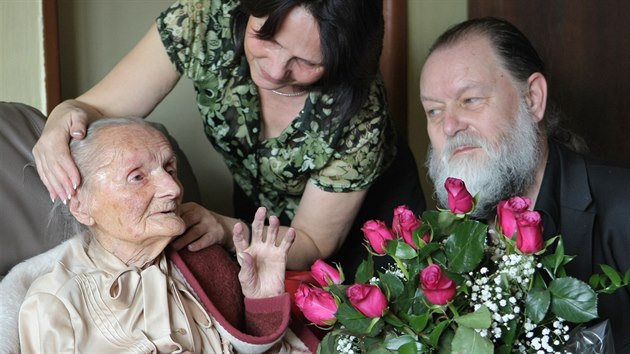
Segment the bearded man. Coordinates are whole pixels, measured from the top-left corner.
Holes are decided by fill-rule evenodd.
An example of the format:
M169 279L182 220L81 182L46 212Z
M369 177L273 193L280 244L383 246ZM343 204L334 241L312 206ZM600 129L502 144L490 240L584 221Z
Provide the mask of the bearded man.
M545 237L563 234L566 254L578 257L566 266L569 274L587 282L591 274L601 272L598 264L607 264L621 271L630 270L630 169L610 166L589 160L581 154L585 151L582 140L559 127L559 115L547 103L547 83L544 73L544 64L527 38L513 25L501 19L485 18L469 20L453 26L436 40L423 67L420 81L421 99L427 118L427 127L431 144L427 163L440 205L447 206L447 195L443 186L447 176L462 179L472 194L480 193L475 218L493 221L499 201L517 195L529 197L542 216ZM609 295L600 295L599 314L602 319L610 319L617 353L630 353L630 286Z

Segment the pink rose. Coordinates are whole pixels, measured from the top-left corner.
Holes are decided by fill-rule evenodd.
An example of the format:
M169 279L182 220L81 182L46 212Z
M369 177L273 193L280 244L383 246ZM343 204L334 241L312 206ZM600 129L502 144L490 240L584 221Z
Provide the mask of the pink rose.
M422 226L422 222L407 206L401 205L394 210L394 214L392 224L393 231L404 239L404 241L415 249L418 249L418 247L413 241L413 234L414 230ZM428 234L423 237L425 242L428 242L429 238Z
M335 313L337 312L338 306L333 296L329 293L320 288L312 287L302 283L298 288L295 294L295 301L296 305L302 312L307 319L313 323L320 326L328 326L333 325L336 321Z
M527 210L531 204L531 200L526 197L513 197L499 202L497 209L498 221L503 234L509 238L512 238L517 229L517 224L516 219L518 215Z
M538 252L544 248L543 231L540 214L535 211L526 211L517 216L517 248L522 252L528 254Z
M471 211L473 207L474 203L473 197L466 188L465 184L462 180L455 178L450 177L446 179L446 180L444 185L448 193L448 206L451 211L456 214L465 214Z
M372 248L379 254L384 254L385 252L383 248L384 245L387 240L393 240L394 238L391 232L384 222L377 220L370 220L365 222L362 228L363 233L369 242Z
M387 306L387 300L385 296L378 286L374 285L360 284L355 284L346 289L346 295L354 307L365 316L371 318L381 317Z
M329 265L321 259L317 259L311 267L311 274L314 279L322 286L328 286L332 284L339 284L342 282L340 273L337 269Z
M436 264L432 264L422 270L420 275L421 279L421 288L423 291L429 302L438 305L444 305L454 298L456 291L456 283L443 274L440 266Z

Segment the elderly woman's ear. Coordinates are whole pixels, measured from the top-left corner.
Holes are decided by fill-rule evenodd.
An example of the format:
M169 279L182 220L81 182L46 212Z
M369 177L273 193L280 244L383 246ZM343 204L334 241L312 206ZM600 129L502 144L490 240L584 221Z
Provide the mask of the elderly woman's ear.
M69 210L76 219L77 221L86 226L91 226L94 224L94 220L91 216L89 212L88 204L80 201L81 197L80 193L76 193L78 194L73 198L68 201Z

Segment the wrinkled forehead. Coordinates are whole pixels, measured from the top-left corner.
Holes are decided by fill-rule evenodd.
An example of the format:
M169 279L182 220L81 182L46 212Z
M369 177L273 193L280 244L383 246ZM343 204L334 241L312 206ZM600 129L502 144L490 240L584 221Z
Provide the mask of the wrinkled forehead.
M99 164L101 167L115 163L119 164L124 163L135 163L150 162L154 160L160 162L174 158L174 152L167 138L160 132L150 127L133 125L131 126L119 126L109 127L102 130L96 139L98 148L102 150L98 153L102 158Z
M420 82L421 94L432 95L433 89L439 88L446 84L455 87L464 87L479 84L490 84L500 79L511 78L499 59L489 40L482 36L468 36L459 41L438 48L428 57L422 70Z

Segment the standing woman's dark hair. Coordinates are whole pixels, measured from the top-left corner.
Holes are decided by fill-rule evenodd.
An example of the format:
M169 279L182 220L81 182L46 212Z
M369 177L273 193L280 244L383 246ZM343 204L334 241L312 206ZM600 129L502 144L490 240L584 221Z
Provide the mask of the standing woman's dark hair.
M302 6L314 17L319 26L324 69L324 76L313 86L334 97L336 113L346 120L359 111L368 97L370 85L378 73L380 55L382 50L384 30L382 0L241 0L233 20L234 35L237 49L236 58L244 58L244 38L247 22L250 15L259 18L267 16L267 20L259 32L259 39L272 39L287 14L296 6Z
M476 35L485 37L489 40L503 66L511 75L514 80L520 85L525 86L529 77L534 73L538 72L546 76L544 62L528 38L515 26L504 19L495 17L484 17L468 20L453 26L441 35L433 44L429 50L429 57L435 50L453 45ZM584 153L588 151L586 143L581 137L561 125L565 118L563 113L552 99L548 99L544 123L546 134L574 151Z

